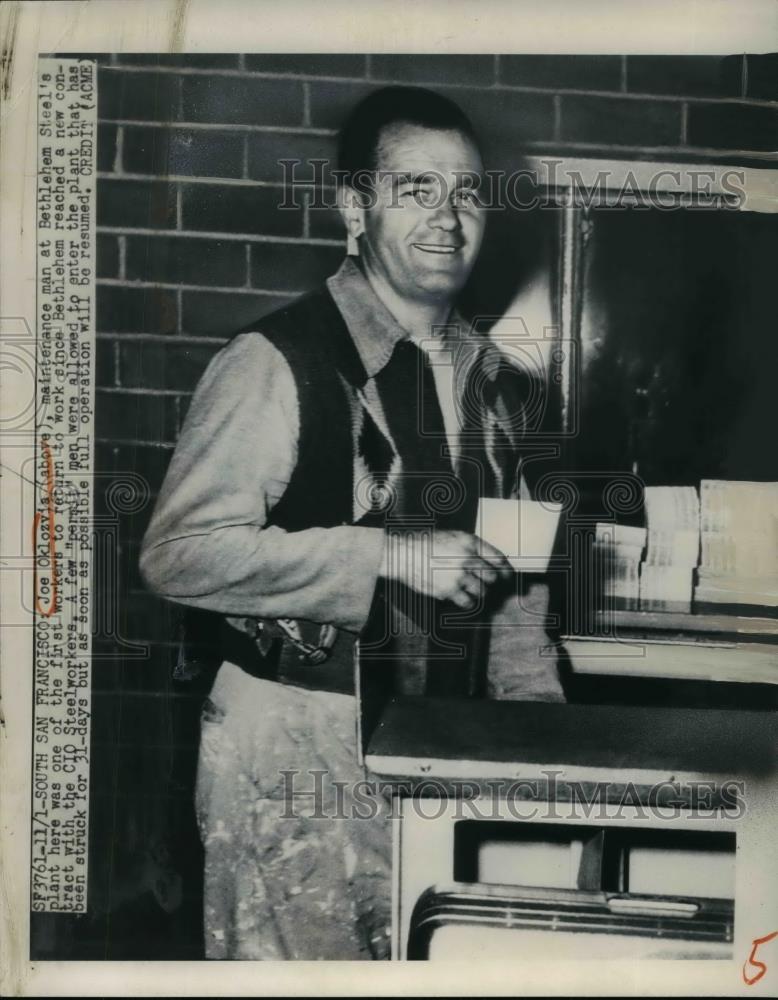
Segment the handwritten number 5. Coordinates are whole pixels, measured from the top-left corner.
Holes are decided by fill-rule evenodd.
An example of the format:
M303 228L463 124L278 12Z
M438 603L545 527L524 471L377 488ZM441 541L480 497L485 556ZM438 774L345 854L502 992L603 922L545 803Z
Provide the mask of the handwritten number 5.
M778 930L764 937L755 939L754 938L751 952L746 963L743 964L742 974L744 982L749 986L754 984L760 980L766 973L767 967L765 963L756 959L756 954L758 947L770 941L778 936ZM758 969L757 973L753 976L749 978L746 973L746 965L751 965Z

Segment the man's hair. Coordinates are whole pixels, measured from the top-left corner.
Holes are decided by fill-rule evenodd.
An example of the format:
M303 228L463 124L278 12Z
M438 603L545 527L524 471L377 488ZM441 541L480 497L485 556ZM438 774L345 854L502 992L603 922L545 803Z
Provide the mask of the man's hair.
M392 125L407 124L438 130L455 130L465 135L478 145L472 123L459 106L449 99L435 92L422 88L399 86L390 86L372 92L354 107L341 129L338 139L338 166L344 183L351 183L353 177L364 171L378 170L378 150L383 130Z

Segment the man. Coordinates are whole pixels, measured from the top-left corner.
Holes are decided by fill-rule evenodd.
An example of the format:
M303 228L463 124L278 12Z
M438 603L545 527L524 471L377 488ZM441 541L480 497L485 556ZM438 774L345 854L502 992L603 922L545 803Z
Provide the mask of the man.
M388 954L390 852L387 802L377 796L367 818L359 818L355 789L364 774L356 759L353 647L359 636L362 670L407 693L563 699L554 663L536 653L543 628L487 630L494 622L522 624L516 579L503 555L474 535L478 495L517 496L523 484L516 441L521 429L521 380L490 345L471 335L452 307L473 268L484 233L485 214L474 189L483 167L470 123L455 104L433 93L412 88L387 88L371 94L354 111L340 134L340 206L351 253L324 287L241 333L215 357L198 386L145 540L140 564L148 585L162 595L205 614L190 619L182 665L204 656L221 664L203 716L196 806L206 853L206 954L215 958L381 958ZM545 589L535 586L522 597L541 625ZM312 791L289 800L290 780ZM522 642L535 656L515 655Z

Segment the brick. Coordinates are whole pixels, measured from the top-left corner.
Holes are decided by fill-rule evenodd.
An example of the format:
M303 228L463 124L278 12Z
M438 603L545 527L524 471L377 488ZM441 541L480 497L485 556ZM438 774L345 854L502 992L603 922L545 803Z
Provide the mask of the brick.
M377 89L380 85L364 83L338 83L321 81L310 85L310 120L312 127L338 129L354 105L363 97Z
M123 169L129 173L240 178L243 173L243 158L244 136L238 132L221 130L174 128L167 129L124 126Z
M174 633L174 627L171 621L170 629L161 633L164 637L156 640L150 644L148 657L127 659L122 662L122 667L120 684L123 691L136 695L149 694L167 694L172 685L171 676L173 672L172 653L170 647L161 645ZM133 713L136 717L146 710L153 712L157 702L166 702L168 698L148 697L134 697L125 699L125 703L137 704L137 710ZM130 623L137 631L137 624ZM124 732L133 732L129 728Z
M154 499L152 498L144 503L142 496L135 508L129 513L119 512L120 544L122 548L133 541L140 543L145 535L153 513L154 505ZM142 593L148 593L144 584Z
M185 743L183 739L174 737L174 721L178 721L181 711L177 703L180 699L172 692L171 671L167 669L169 658L169 647L162 646L151 649L146 660L126 660L127 672L153 670L156 674L156 684L148 686L130 688L131 694L126 698L123 706L120 735L120 741L125 744L136 743L143 732L150 734L147 742L161 746ZM162 698L153 696L155 687L167 696Z
M371 78L388 82L411 83L489 85L495 81L495 61L493 55L452 55L378 54L371 57Z
M97 131L97 169L101 172L113 172L116 155L118 126L103 122L98 122Z
M251 285L256 288L305 292L314 287L336 271L343 259L344 253L342 249L335 247L298 244L261 244L251 245Z
M194 75L182 77L183 99L183 120L193 122L206 122L236 125L300 125L303 119L303 86L299 81L226 76Z
M490 169L515 169L519 150L524 142L552 139L554 130L554 98L550 95L503 90L484 92L462 90L453 96L470 118L477 134L485 165ZM506 134L511 135L511 143L506 143Z
M770 53L768 54L749 54L745 56L747 76L746 87L746 96L750 98L778 101L778 53Z
M312 207L308 209L309 217L309 235L314 238L336 239L345 241L345 231L343 222L337 208L331 207Z
M122 585L126 591L139 591L146 590L146 586L141 576L139 562L142 538L138 538L126 542L122 547L119 562Z
M114 351L114 346L112 342L101 339L97 339L95 353L95 378L97 386L111 387L116 384L116 377Z
M120 119L167 122L178 120L178 92L179 78L173 74L107 69L101 74L98 95L98 116L103 119Z
M119 586L122 593L137 592L148 592L145 583L141 577L139 561L142 540L143 536L139 534L131 540L125 541L122 546L117 564L119 577Z
M102 475L107 475L113 470L118 446L102 442L95 442L94 465L97 474Z
M215 345L164 343L128 340L119 344L121 380L122 387L173 389L192 391L217 349Z
M636 93L707 97L739 97L741 92L742 72L742 56L636 56L627 56L626 78L628 91Z
M700 104L689 106L687 136L688 145L722 149L765 151L778 151L778 108L743 104Z
M184 395L182 394L176 398L177 412L177 430L179 435L184 424L189 408L191 401L191 395Z
M663 147L649 148L639 148L640 159L645 162L666 163L669 157L675 162L692 164L697 163L720 163L721 151L703 151L678 145L678 149L669 150ZM533 151L534 155L553 158L568 157L577 158L583 155L606 158L612 158L614 152L621 154L625 152L632 153L632 147L615 147L610 143L584 150L576 142L554 142L546 144L538 144ZM739 154L727 151L727 166L754 166L754 158L752 152Z
M621 57L604 55L500 55L499 81L507 86L532 87L560 90L572 89L583 90L619 91L621 83Z
M118 276L119 260L118 237L97 233L96 260L97 274L98 278L114 278ZM101 186L104 182L98 183L98 201Z
M182 333L186 335L222 337L228 337L262 317L288 303L291 298L280 295L234 294L215 292L184 291L183 295L182 310Z
M150 495L158 493L168 467L172 454L171 450L139 445L132 445L125 444L115 446L115 453L114 464L116 473L127 471L143 477L148 487Z
M114 543L120 547L124 536L129 529L128 524L132 517L132 510L149 507L150 499L145 486L131 469L110 471L101 469L96 472L94 483L94 512L96 517L105 518L114 523Z
M114 650L113 645L93 636L91 651L92 672L91 685L92 694L105 692L112 694L122 687L122 663L112 655ZM92 754L92 767L94 767L95 761L103 759L103 755ZM100 597L96 595L96 601Z
M116 626L119 637L133 642L160 643L173 643L175 635L174 623L181 610L149 592L145 590L124 593L118 609ZM159 675L164 673L164 666L169 657L169 647L152 645L147 655L129 662L131 670L142 670L152 665ZM114 645L118 652L121 648L114 638ZM137 689L137 685L127 685L132 689Z
M96 325L99 333L174 333L177 328L177 304L175 291L156 288L136 288L102 285L98 283L96 291Z
M110 746L117 742L119 731L119 723L124 707L119 700L111 695L101 691L92 699L91 710L91 746L101 745Z
M331 77L364 77L366 72L366 59L364 55L350 54L325 54L321 53L285 54L266 54L247 54L245 58L246 69L253 72L280 74L289 74Z
M552 95L520 94L506 90L483 90L459 88L446 92L440 87L439 91L455 101L470 118L477 133L485 146L504 147L506 130L515 130L525 140L547 139L553 137L554 111ZM375 88L351 84L321 83L311 87L311 123L319 127L338 128L357 101Z
M119 390L110 392L98 389L96 393L96 424L100 437L120 441L173 442L175 438L176 418L174 401L172 397L123 392Z
M524 140L550 138L553 134L553 99L550 95L532 94L520 94L508 91L463 91L450 94L470 117L477 134L485 139L499 139L504 144L506 133L513 134L513 129Z
M253 185L231 185L199 184L184 186L182 193L182 229L187 230L256 234L294 237L303 235L304 207L283 209L278 208L284 199L283 188L260 187Z
M115 745L104 744L102 754L90 754L90 842L94 835L94 831L102 829L107 840L115 834L115 824L116 802L110 811L95 798L95 790L113 788L121 750ZM94 869L99 869L93 854L90 858L89 890L90 896L94 891ZM101 890L108 893L108 885L101 886ZM98 885L104 881L98 877Z
M168 795L193 788L198 754L198 746L185 747L181 746L162 750L157 746L148 746L139 742L136 746L125 744L122 748L119 767L114 780L114 790L119 796L124 791L132 792L141 789L148 790L157 789L159 793Z
M99 588L106 594L125 593L129 590L123 560L126 547L131 541L140 542L148 526L156 496L148 491L148 487L134 470L101 475L96 478L95 507L95 516L111 526L111 537L103 541L103 553L108 545L115 555L110 559L103 558L106 573L110 569L115 575L111 582L104 576Z
M97 225L110 227L176 229L176 211L177 185L161 181L138 181L119 179L103 179L97 187Z
M140 640L130 634L135 623L145 623L150 630L152 619L146 606L140 614L130 604L130 599L124 589L114 596L115 604L110 609L102 606L107 592L101 588L96 591L93 612L92 663L92 690L113 699L126 688L126 663L140 666L150 663L153 646L149 638ZM156 624L156 630L168 637L163 625ZM114 746L118 743L119 731L117 726L114 738ZM95 761L102 756L92 754L93 770ZM93 782L92 793L97 789Z
M151 723L150 728L155 732L166 731L160 745L191 745L198 742L199 734L199 716L202 706L202 699L199 694L187 689L178 690L171 688L163 698L149 692L128 693L123 718L127 723L127 727L123 731L122 742L132 742L142 738L144 714L148 717Z
M253 179L279 183L298 181L303 183L321 177L325 183L334 183L330 173L336 162L336 137L301 133L282 133L264 132L248 136L248 175ZM314 168L310 165L312 160L328 160L328 165ZM281 160L299 160L299 165L285 167L281 165Z
M127 236L127 277L131 279L199 285L241 286L246 282L246 257L245 244L239 241L215 240L182 236L155 236L139 237Z
M239 55L227 53L187 53L178 55L163 53L117 53L117 65L153 67L176 67L202 69L239 69Z
M561 136L563 140L611 145L639 146L678 145L680 141L681 117L681 104L667 101L657 102L614 98L565 95L562 99L561 114Z
M145 733L157 734L156 739L159 743L182 746L196 746L199 739L199 718L201 699L186 694L170 693L169 697L159 697L149 692L140 692L126 696L122 703L120 739L124 743L139 742Z
M151 497L149 501L145 503L139 502L134 510L128 514L120 514L120 540L123 550L128 544L135 543L140 544L146 533L154 510L155 497ZM141 588L142 593L148 593L145 584Z

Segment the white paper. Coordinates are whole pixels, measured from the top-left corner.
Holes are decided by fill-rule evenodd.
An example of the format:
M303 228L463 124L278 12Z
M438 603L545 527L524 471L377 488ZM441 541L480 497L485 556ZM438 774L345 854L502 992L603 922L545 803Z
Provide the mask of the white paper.
M516 571L545 572L548 567L563 505L558 503L523 500L511 500L480 498L476 534L502 552Z

